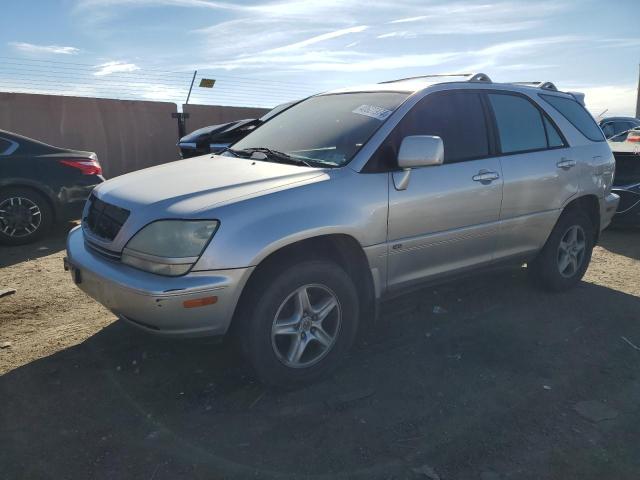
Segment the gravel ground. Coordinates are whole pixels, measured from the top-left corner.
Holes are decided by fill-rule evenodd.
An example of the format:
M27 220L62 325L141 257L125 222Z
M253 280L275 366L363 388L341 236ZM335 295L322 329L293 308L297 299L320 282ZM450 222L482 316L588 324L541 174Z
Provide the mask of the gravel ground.
M50 240L19 248L0 247L0 289L13 286L18 292L0 299L0 448L0 478L287 478L564 479L640 479L640 286L640 232L606 231L584 281L575 289L559 296L532 290L522 269L482 276L416 292L385 304L380 323L362 340L340 370L328 380L294 391L271 391L259 386L231 349L208 340L173 341L146 335L120 322L74 287L62 267L65 225Z

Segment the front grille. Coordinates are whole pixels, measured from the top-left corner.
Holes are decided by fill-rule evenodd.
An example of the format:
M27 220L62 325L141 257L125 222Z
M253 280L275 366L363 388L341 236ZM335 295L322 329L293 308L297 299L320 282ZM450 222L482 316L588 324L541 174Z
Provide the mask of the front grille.
M92 194L89 199L90 204L86 216L83 220L84 226L94 235L102 239L105 239L110 241L114 239L127 219L130 213L128 210L112 205L102 201Z
M121 257L121 253L110 250L100 246L85 237L85 244L87 248L100 255L110 260L116 261L120 261Z

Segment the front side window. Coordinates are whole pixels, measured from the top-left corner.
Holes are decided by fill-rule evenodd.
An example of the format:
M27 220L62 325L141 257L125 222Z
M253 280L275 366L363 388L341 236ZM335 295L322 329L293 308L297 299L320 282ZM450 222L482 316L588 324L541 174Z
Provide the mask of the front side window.
M289 108L262 125L233 145L230 154L240 153L254 149L269 149L314 166L342 166L349 162L359 150L407 97L408 93L396 92L357 92L353 93L323 95L309 98Z
M481 158L489 156L489 145L487 127L481 100L477 92L458 92L433 93L425 97L408 112L377 151L370 163L369 169L375 171L392 169L397 168L397 155L402 141L405 137L415 135L429 135L438 136L442 139L444 146L444 163L450 163Z
M615 134L614 124L612 121L601 126L602 129L604 134L607 139L614 136Z
M551 95L539 95L562 115L579 131L588 139L594 141L604 141L605 139L602 132L593 118L580 103L573 99Z
M542 116L540 112L533 104L523 97L506 94L487 94L494 112L499 135L502 153L513 153L543 149L547 148L547 141Z

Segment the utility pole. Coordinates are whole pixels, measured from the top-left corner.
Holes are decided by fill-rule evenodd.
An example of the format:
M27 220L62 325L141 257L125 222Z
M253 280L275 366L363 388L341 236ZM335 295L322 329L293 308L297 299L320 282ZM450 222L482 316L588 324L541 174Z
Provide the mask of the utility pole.
M178 129L178 134L179 138L180 138L186 135L186 121L189 117L189 112L173 112L171 117L177 119ZM184 105L188 105L194 82L197 75L197 70L195 70L193 75L187 97Z
M640 63L639 66L639 71L638 86L637 93L636 110L635 114L636 118L640 119Z
M188 104L192 90L195 79L197 74L197 70L195 70L193 75L189 90L187 98L185 104Z

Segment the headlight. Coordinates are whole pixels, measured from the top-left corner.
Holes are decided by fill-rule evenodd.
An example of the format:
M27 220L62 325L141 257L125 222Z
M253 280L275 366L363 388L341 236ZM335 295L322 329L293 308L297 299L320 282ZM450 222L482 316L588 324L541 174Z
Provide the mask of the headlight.
M149 224L140 230L128 243L124 249L121 258L122 262L139 269L162 275L177 276L187 273L199 257L219 226L219 222L214 220L161 220Z

